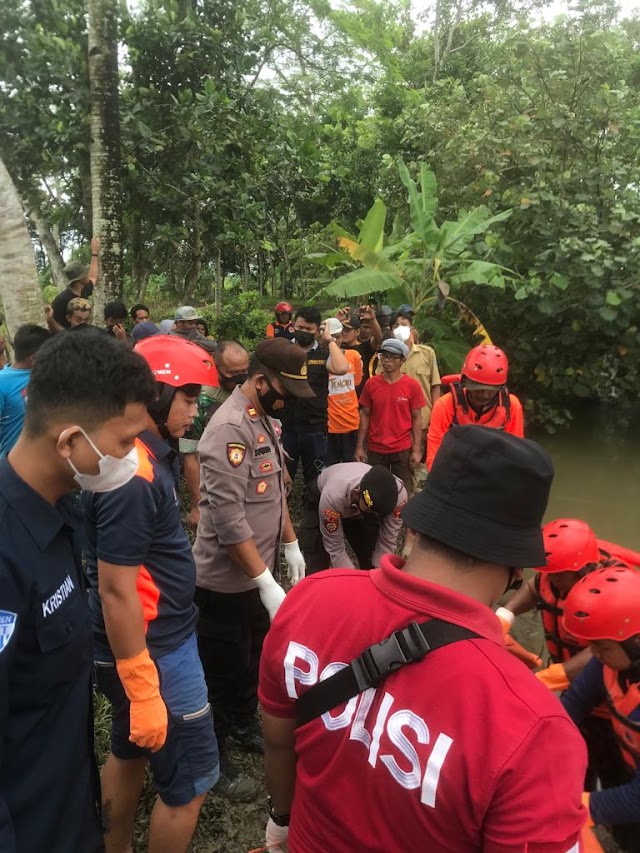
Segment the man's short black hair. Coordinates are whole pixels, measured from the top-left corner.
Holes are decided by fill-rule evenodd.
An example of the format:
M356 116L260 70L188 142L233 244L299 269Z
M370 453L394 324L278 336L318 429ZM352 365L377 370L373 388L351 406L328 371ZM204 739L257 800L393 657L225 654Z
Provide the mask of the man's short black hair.
M135 321L137 312L140 310L145 310L149 316L150 312L149 307L141 303L133 305L129 312L131 319Z
M24 361L35 354L38 350L51 336L47 330L35 324L26 324L19 327L14 338L14 349L15 359L18 363Z
M472 570L486 565L487 561L479 559L460 551L440 542L425 534L418 533L418 546L420 550L426 553L432 553L447 560L449 562L453 564L456 569L463 570Z
M110 318L116 320L124 320L128 317L128 312L125 304L121 301L113 301L106 304L104 308L104 319L106 320Z
M146 406L155 400L157 393L156 382L147 363L141 356L99 330L88 329L82 334L57 334L42 346L30 377L24 429L26 434L33 437L43 434L52 421L59 420L73 421L83 428L91 429L123 413L127 404L140 402Z
M322 322L321 313L316 307L310 306L303 306L296 311L295 318L296 319L300 317L308 323L317 325L319 329Z

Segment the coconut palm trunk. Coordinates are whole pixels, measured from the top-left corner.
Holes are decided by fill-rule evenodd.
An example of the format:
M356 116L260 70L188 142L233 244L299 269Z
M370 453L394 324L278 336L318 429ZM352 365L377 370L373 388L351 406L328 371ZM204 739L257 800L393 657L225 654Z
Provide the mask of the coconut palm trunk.
M94 300L94 317L101 321L105 302L122 297L122 202L121 179L117 38L118 22L118 0L89 0L89 31L88 50L91 108L91 141L90 150L93 235L101 238L101 284L96 288Z
M21 202L12 180L2 160L0 160L0 294L6 326L11 340L19 326L25 323L36 323L44 326L44 303L38 279L33 250Z

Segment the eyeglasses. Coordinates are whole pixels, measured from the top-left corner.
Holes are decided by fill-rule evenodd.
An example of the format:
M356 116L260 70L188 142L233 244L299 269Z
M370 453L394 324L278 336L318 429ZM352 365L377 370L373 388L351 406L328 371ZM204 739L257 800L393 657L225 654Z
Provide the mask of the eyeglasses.
M388 352L379 352L379 356L380 360L387 360L391 359L392 360L401 359L403 355L397 354L393 354Z

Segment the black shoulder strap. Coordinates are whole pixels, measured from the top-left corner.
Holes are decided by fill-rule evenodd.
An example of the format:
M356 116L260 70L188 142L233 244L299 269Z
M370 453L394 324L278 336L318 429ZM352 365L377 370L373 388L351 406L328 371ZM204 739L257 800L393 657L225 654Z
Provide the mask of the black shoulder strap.
M434 619L422 623L412 622L404 629L396 631L384 640L367 648L347 666L328 678L316 684L298 698L296 703L297 725L301 726L371 687L377 686L389 675L407 664L420 661L429 652L458 641L476 638L481 636L466 628L438 619Z

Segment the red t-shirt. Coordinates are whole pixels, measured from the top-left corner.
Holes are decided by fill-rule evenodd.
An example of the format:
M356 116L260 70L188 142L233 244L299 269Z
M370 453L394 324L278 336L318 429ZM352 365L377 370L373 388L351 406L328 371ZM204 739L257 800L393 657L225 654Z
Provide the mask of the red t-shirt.
M308 577L289 592L267 635L261 662L259 698L267 715L295 718L295 697L410 621L434 617L451 621L479 633L482 638L455 643L428 654L423 661L405 666L385 679L377 689L372 688L295 731L296 780L289 836L289 853L408 853L412 851L443 851L457 853L578 853L580 829L587 815L580 802L586 764L586 745L556 697L518 660L503 649L501 627L492 610L473 599L399 571L403 560L386 554L380 568L369 572L335 569Z
M360 396L360 405L371 412L367 443L370 449L379 453L395 453L412 448L412 412L421 409L427 404L420 384L413 378L403 375L393 383L388 382L382 374L368 379Z

